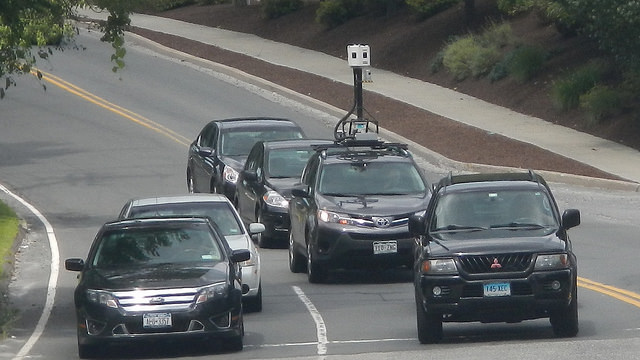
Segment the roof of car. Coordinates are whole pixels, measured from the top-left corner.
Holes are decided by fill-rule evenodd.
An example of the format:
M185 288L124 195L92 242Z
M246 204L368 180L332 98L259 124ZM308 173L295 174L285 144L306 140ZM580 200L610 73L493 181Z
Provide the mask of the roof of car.
M500 173L482 173L476 174L452 175L450 172L449 176L442 178L437 185L438 188L445 188L452 190L457 188L461 189L482 188L527 187L547 187L546 181L538 174L530 170L527 172Z
M174 216L170 217L164 217L142 218L118 220L105 223L103 228L112 228L141 227L159 225L163 225L169 223L173 224L182 223L188 224L201 223L211 223L208 218L196 216Z
M281 140L265 141L261 141L264 147L268 149L274 149L297 148L307 148L313 145L320 145L331 144L335 141L324 139L292 139L288 140Z
M227 197L221 194L212 194L208 193L206 194L188 194L153 197L133 199L131 201L132 205L137 206L141 206L163 204L181 203L202 202L223 202L228 203L229 201Z
M283 118L267 117L245 117L243 118L237 118L219 119L211 121L212 122L218 123L220 128L239 128L260 126L287 127L300 128L297 124L291 120Z

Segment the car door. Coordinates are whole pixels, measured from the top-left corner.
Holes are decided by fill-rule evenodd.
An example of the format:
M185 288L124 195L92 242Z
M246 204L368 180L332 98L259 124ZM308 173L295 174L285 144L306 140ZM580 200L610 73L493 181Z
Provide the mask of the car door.
M192 144L190 149L191 159L191 171L193 182L194 192L210 192L211 179L216 176L215 165L217 162L216 146L215 146L218 135L218 128L215 123L210 123L203 129L197 139Z
M262 166L264 154L264 147L262 142L258 142L253 147L248 156L236 187L237 204L238 210L243 220L247 223L256 222L256 205L259 200L258 188L264 183L264 175ZM250 172L253 176L244 176Z
M308 223L316 216L316 205L314 200L315 194L315 186L318 170L320 163L319 157L314 155L310 160L306 166L301 177L301 187L308 196L294 196L290 202L289 213L290 211L291 232L291 236L299 249L306 247L306 241L305 237ZM311 222L308 226L314 226Z

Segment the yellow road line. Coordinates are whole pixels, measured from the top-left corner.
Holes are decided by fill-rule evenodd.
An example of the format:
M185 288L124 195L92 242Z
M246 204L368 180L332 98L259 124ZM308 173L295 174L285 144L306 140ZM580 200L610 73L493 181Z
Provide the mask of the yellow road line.
M58 77L52 74L40 71L44 75L42 79L54 85L94 104L108 110L147 128L157 132L169 138L182 145L189 146L191 140L162 125L155 122L141 115L112 103ZM36 75L36 71L32 71L32 74Z
M640 294L632 292L627 290L621 289L608 285L596 282L582 277L578 277L578 286L588 289L607 295L624 302L637 307L640 307Z

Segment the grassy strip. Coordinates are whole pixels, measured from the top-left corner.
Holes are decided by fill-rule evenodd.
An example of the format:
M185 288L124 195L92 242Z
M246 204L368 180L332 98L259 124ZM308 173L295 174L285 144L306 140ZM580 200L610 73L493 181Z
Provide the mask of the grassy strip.
M0 201L0 339L4 338L12 322L15 318L16 313L9 308L7 302L6 285L9 281L5 278L10 275L4 273L7 262L12 261L11 252L15 238L19 229L19 220L14 211L5 204Z

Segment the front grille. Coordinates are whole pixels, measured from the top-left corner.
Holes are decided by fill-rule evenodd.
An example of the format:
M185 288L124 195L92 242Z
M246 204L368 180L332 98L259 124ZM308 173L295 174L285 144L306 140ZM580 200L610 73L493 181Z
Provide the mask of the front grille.
M504 272L520 272L524 271L530 266L532 258L532 254L500 254L496 255L483 255L461 256L459 258L462 268L466 272L470 274L501 273Z
M172 289L138 290L128 291L121 291L113 293L122 309L133 312L149 312L170 311L187 310L194 302L198 292L198 288L174 288Z

